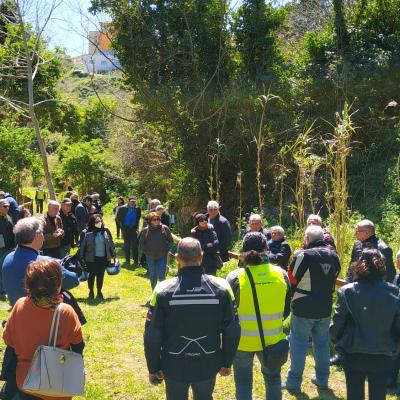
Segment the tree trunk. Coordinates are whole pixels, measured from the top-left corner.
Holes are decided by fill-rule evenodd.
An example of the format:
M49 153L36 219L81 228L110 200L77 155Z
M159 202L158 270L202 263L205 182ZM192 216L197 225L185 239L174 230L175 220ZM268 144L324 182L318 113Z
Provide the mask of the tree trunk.
M35 130L35 133L39 148L43 165L45 176L50 198L53 200L56 200L55 190L53 185L48 163L47 155L43 139L41 135L40 126L36 116L34 102L34 89L33 78L32 61L33 57L29 48L29 36L27 32L20 7L20 5L16 2L18 14L19 22L22 30L25 49L26 60L27 66L27 81L28 85L29 107L29 112L30 118Z

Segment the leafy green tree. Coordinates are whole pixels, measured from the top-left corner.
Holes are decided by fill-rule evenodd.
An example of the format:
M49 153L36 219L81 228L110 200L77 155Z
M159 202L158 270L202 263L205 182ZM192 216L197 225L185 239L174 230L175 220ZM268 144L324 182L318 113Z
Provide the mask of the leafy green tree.
M237 48L242 60L244 73L253 81L260 82L264 82L269 75L270 79L276 63L281 58L278 40L277 39L277 31L283 24L285 17L285 10L282 8L273 7L272 3L269 3L264 0L245 0L240 7L235 16L234 31Z
M29 172L34 179L41 175L40 160L37 151L35 140L35 136L33 130L29 128L22 128L8 122L3 122L0 126L0 187L16 194L20 186L22 177Z
M100 138L105 139L108 135L109 128L108 126L112 118L110 111L114 110L116 105L114 100L103 96L100 101L97 97L91 97L88 100L88 104L83 109L82 123L81 130L82 134L90 140L93 139Z
M59 176L65 180L71 178L76 186L78 186L82 192L87 193L94 190L100 190L106 186L105 177L109 168L109 162L105 156L105 151L103 143L101 139L95 139L85 142L79 142L69 145L59 146L58 153L60 161L59 170Z

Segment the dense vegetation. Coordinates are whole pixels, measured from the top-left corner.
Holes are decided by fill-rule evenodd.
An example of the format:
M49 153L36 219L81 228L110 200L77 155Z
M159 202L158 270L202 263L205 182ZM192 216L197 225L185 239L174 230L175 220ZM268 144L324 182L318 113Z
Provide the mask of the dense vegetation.
M184 217L211 197L216 198L223 204L225 214L232 218L256 208L262 209L270 222L278 221L285 225L302 226L305 212L320 211L326 216L339 208L334 195L344 197L347 208L382 222L382 229L391 234L398 221L399 204L399 108L397 104L400 81L400 0L356 0L349 2L304 0L279 6L260 0L245 0L234 10L226 0L180 1L93 0L91 12L107 11L113 19L113 46L122 65L122 70L112 76L76 77L61 52L42 52L49 60L36 82L38 95L56 99L36 107L45 138L55 183L60 192L67 181L76 185L81 192L97 190L106 196L133 190L144 198L156 196L169 203L171 209ZM29 152L20 152L14 143L0 147L2 168L13 163L13 152L20 154L14 166L17 172L2 177L1 185L16 192L27 169L34 180L41 180L40 162ZM14 138L23 144L28 139L27 118L4 105L0 118L3 140ZM17 99L25 94L22 80L0 80L0 90ZM10 36L3 35L0 51L0 63L12 54L16 57L21 46ZM344 132L347 141L343 150L340 136ZM340 162L348 168L343 172L336 169ZM26 150L35 146L32 134L32 142L22 147ZM345 153L346 157L340 160L337 156Z

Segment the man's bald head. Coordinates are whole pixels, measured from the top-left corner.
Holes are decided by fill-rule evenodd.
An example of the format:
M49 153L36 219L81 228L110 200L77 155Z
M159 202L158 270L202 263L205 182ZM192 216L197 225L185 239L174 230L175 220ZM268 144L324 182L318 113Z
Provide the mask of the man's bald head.
M181 268L188 266L200 266L202 259L202 251L200 243L198 240L190 237L187 237L180 240L178 244L177 250L176 259L179 264Z

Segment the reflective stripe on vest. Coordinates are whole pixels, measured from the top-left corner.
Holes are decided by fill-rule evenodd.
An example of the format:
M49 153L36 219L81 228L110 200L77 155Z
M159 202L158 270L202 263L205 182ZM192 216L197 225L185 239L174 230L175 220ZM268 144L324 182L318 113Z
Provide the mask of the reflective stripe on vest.
M263 264L249 267L255 282L259 304L265 340L266 345L274 344L286 337L283 331L283 315L287 290L287 284L281 268L270 264ZM241 337L238 349L242 351L260 351L262 348L254 305L253 297L250 283L244 268L238 273L240 296L240 301L238 311L241 328Z

